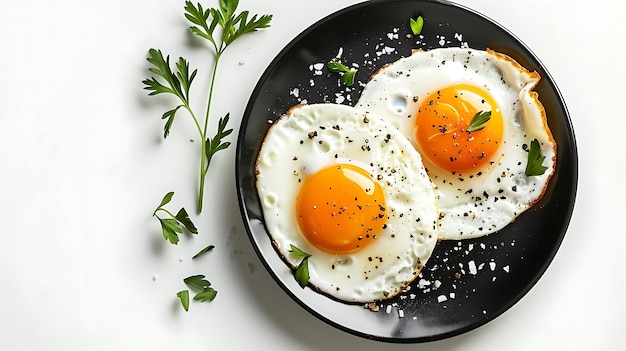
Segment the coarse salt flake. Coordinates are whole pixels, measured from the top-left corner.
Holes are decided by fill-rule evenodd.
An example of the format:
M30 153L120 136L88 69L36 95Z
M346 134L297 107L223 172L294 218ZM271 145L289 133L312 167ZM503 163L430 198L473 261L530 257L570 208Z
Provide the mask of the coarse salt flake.
M340 58L342 56L343 52L343 48L341 46L338 50L338 52L336 56L336 58Z
M336 93L335 96L335 102L336 104L340 104L344 102L345 101L345 97L339 93Z
M476 275L477 273L477 268L475 262L473 260L468 262L469 273L473 275Z
M390 54L396 51L396 49L392 47L386 46L381 49L383 50L376 52L377 56L380 56L386 54Z

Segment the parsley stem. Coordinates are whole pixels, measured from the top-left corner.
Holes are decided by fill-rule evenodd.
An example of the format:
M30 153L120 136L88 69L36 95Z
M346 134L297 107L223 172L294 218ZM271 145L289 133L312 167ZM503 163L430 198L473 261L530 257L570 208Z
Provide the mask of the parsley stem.
M153 214L155 217L160 218L157 214L158 211L162 211L166 213L171 217L174 218L176 217L173 213L168 210L164 208L158 208Z
M207 156L206 152L207 134L213 92L216 79L217 69L223 50L220 50L216 52L213 68L211 82L209 90L206 111L204 125L204 127L201 133L201 154L200 177L198 201L197 209L198 213L201 213L203 208L203 203L205 180L211 160Z
M221 57L222 51L218 51L215 56L215 60L214 61L212 74L211 83L209 90L205 119L204 129L203 132L203 136L206 136L207 132L209 118L212 98L215 83L218 64Z
M203 206L204 186L206 174L204 166L205 162L205 158L202 154L202 159L200 173L199 191L197 209L199 215L202 211ZM204 153L206 142L203 141L202 144L203 148L202 152Z
M197 118L188 103L186 103L182 106L188 111L191 116L200 135L202 136L202 129Z

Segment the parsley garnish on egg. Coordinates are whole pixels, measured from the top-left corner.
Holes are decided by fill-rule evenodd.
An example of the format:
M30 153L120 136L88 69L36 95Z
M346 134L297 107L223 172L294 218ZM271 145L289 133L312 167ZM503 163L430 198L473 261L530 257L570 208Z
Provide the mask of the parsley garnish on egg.
M295 274L295 278L298 282L301 287L303 288L308 284L309 278L308 259L311 255L303 251L292 244L290 244L291 249L290 250L294 255L302 259L302 260L296 269Z
M528 151L528 160L527 165L525 171L526 176L536 176L543 175L548 168L549 167L543 166L543 162L546 156L542 156L540 152L540 146L538 141L536 138L531 141L530 145L530 149Z
M491 119L491 111L480 111L475 114L470 123L469 127L467 128L467 132L472 132L480 130L484 128L485 128L486 123Z

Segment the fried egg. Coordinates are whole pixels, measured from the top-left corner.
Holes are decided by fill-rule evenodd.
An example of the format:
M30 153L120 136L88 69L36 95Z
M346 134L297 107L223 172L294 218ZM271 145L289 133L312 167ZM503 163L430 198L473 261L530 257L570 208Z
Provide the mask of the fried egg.
M541 198L555 169L556 155L556 144L548 127L544 108L533 90L540 80L539 73L530 72L506 55L489 50L485 51L465 48L441 48L428 51L417 51L412 55L385 66L375 73L366 84L356 107L381 117L401 131L422 156L428 173L436 187L439 212L439 235L441 239L461 239L479 237L502 229ZM548 168L542 175L526 176L529 145L534 138L538 140L541 155L546 157L542 165ZM487 121L470 127L479 115L490 117Z
M266 227L276 249L291 268L296 268L303 259L292 252L291 245L311 255L308 260L310 286L322 293L342 301L353 303L370 302L390 298L398 294L418 275L430 256L437 241L437 214L434 191L419 154L399 131L380 119L346 105L328 104L297 105L272 124L264 140L257 159L256 172L257 189Z

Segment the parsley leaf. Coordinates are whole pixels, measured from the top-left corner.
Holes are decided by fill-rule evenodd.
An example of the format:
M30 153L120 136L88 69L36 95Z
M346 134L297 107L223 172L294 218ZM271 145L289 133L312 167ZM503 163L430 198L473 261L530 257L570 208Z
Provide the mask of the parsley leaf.
M176 294L180 301L185 311L188 311L189 307L189 301L190 303L189 296L189 291L187 290L184 290L180 291Z
M174 219L162 219L157 216L157 218L160 222L162 229L162 233L165 239L171 243L176 245L179 241L178 233L182 233L182 229L179 227L178 222Z
M154 65L148 70L162 79L162 81L157 80L156 78L152 77L143 81L146 86L145 89L150 91L149 95L167 94L171 94L175 96L180 100L181 104L165 112L161 118L167 120L164 128L164 139L168 136L178 110L182 107L189 111L193 115L189 103L189 89L198 71L194 70L190 75L189 70L189 63L181 56L176 64L177 71L171 71L169 55L165 58L160 50L150 49L149 52L148 62Z
M302 260L297 267L294 275L300 286L303 288L307 285L310 277L309 274L308 260L311 255L303 251L290 243L291 252L297 257L302 258Z
M211 284L208 280L204 279L206 277L203 275L193 275L195 276L190 276L184 279L184 283L194 290L199 291L200 291L207 287L211 286Z
M217 294L217 291L210 287L207 287L195 295L193 299L202 302L209 302L214 300Z
M174 192L168 192L163 198L161 202L158 207L159 208L163 207L164 206L169 203L172 199L174 195Z
M243 11L235 16L235 12L240 0L219 0L219 9L212 8L204 10L201 4L194 5L191 1L186 1L185 9L186 11L185 16L194 26L190 27L191 31L195 34L211 42L217 54L221 54L226 48L229 45L242 35L256 31L259 29L270 27L272 15L254 15L249 19L249 11ZM214 36L214 30L219 25L222 29L219 39Z
M351 69L343 74L340 78L340 81L344 84L348 86L353 86L357 70L355 69Z
M179 234L183 232L181 224L192 234L197 234L198 230L197 229L189 217L185 209L181 208L176 215L163 207L171 201L174 195L174 192L168 192L163 198L159 205L153 213L153 216L157 218L161 225L163 237L175 246L179 241ZM170 218L163 218L158 215L159 212L165 213Z
M538 141L536 138L531 141L530 146L528 153L528 158L527 165L525 171L525 176L536 176L544 174L548 168L542 164L546 156L542 156L540 152L540 146Z
M175 218L177 221L185 226L189 232L196 234L199 233L197 229L190 219L189 216L184 208L181 208L177 214L176 214Z
M189 96L190 87L197 74L197 70L190 71L188 61L181 56L172 69L169 56L164 56L160 50L154 49L149 50L148 62L152 65L148 71L155 75L142 81L146 90L151 92L147 95L170 94L176 96L180 103L162 114L162 119L166 120L163 135L167 139L179 110L186 110L191 117L200 136L201 143L200 168L197 207L198 214L202 212L205 180L212 156L219 151L224 150L230 146L230 142L222 142L222 139L231 134L232 129L225 129L228 122L228 114L223 118L219 120L218 131L212 139L208 135L208 128L212 99L215 86L215 79L220 58L228 46L241 36L270 26L272 15L250 16L249 11L235 12L240 0L219 0L219 7L204 9L200 3L194 4L190 1L185 2L185 17L191 24L190 28L191 32L211 43L214 50L215 59L211 70L212 74L204 118L200 119L191 107Z
M208 138L206 141L206 146L205 150L207 162L206 167L207 172L212 158L214 154L229 147L231 143L229 142L222 142L222 139L226 137L232 133L233 129L225 129L228 123L229 119L229 112L224 117L220 119L218 125L218 129L214 138Z
M294 275L300 286L303 288L307 285L310 277L309 275L308 262L309 257L305 257L300 263L297 268Z
M290 244L290 252L291 252L296 256L301 258L305 258L310 257L310 254L306 253L292 244Z
M417 19L413 20L415 19L410 18L410 26L412 31L414 35L417 35L421 34L422 28L423 30L424 21L422 16L418 16Z
M332 60L327 63L327 66L331 72L340 74L340 81L344 84L348 86L352 86L355 80L355 76L358 70L354 68L350 68L343 64L337 60Z
M212 288L210 281L206 280L204 275L196 275L185 278L183 281L193 290L197 292L192 299L202 302L206 302L213 301L217 295L217 291Z
M195 259L201 256L209 251L213 250L214 249L214 245L208 245L208 246L204 248L197 253L191 258L194 259Z
M491 118L491 111L480 111L475 114L470 123L469 127L467 128L467 132L472 132L480 130L484 128L486 124Z

